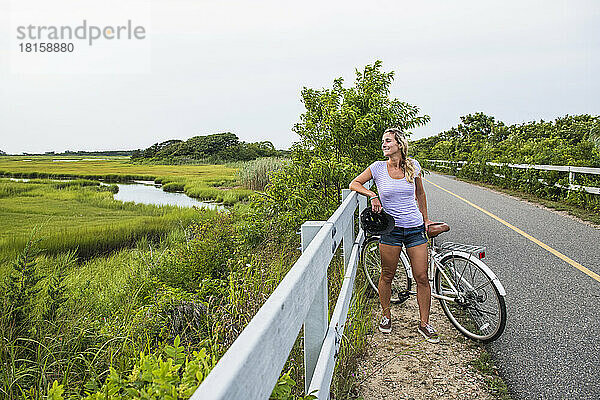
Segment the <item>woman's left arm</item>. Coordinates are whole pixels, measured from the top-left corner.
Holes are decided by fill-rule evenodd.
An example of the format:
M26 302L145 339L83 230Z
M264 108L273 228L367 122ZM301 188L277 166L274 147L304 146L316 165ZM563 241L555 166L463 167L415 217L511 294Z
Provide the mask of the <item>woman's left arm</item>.
M426 230L431 223L433 222L429 220L427 210L427 204L426 195L424 190L421 175L420 177L420 173L419 176L415 177L415 194L417 202L418 207L422 214Z

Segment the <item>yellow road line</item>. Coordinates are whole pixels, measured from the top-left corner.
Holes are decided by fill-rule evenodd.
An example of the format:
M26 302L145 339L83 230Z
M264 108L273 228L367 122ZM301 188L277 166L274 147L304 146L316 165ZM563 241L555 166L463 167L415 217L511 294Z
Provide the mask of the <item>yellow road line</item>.
M582 272L599 282L600 282L600 275L599 275L563 254L549 246L532 236L497 216L460 196L428 180L424 178L423 179L427 182L461 200L469 205L491 217L521 235L538 245L552 254L556 256Z

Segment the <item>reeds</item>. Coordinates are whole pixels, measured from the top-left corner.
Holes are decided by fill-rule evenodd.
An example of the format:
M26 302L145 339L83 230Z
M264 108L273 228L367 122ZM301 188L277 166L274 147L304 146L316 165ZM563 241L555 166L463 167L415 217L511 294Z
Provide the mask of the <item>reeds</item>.
M282 158L262 158L243 163L239 167L238 175L241 183L247 189L263 191L269 182L269 174L274 171L284 168L287 163L287 160Z
M10 197L25 193L36 188L32 184L28 184L19 182L0 181L0 198Z
M185 183L181 182L169 182L171 183L167 183L162 186L162 189L167 192L183 192L185 187Z

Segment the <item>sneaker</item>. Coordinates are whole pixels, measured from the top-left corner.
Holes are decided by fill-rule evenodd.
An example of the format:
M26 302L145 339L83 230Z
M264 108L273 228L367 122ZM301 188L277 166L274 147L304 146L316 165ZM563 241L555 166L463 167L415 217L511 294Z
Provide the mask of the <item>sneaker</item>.
M391 320L385 316L382 316L382 318L379 324L379 330L383 333L391 333Z
M427 324L424 326L419 325L418 331L428 342L433 343L438 343L440 339L438 334L435 330L430 324Z

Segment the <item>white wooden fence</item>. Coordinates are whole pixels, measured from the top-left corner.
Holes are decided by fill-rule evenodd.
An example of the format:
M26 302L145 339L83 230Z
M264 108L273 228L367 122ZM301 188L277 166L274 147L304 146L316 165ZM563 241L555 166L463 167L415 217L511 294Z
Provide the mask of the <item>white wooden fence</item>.
M569 182L568 186L557 184L555 186L565 189L578 191L579 189L593 194L600 195L600 187L586 186L574 184L574 175L577 173L581 174L600 175L600 168L581 167L573 166L542 165L524 164L511 164L488 162L485 164L493 166L514 168L521 169L532 169L548 171L554 171L569 172ZM469 163L465 161L429 160L425 160L428 162L435 165L449 167L449 165L460 165L455 169L460 170L462 165Z
M343 190L343 203L327 221L308 221L302 225L301 234L303 253L272 294L193 395L192 400L221 399L268 399L278 379L303 324L304 330L305 390L321 399L328 399L333 372L351 301L361 246L365 237L361 229L355 241L354 232L354 214L357 206L361 212L367 205L366 198L348 190ZM345 269L344 281L330 320L328 314L327 269L340 243L342 243Z

